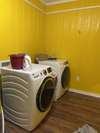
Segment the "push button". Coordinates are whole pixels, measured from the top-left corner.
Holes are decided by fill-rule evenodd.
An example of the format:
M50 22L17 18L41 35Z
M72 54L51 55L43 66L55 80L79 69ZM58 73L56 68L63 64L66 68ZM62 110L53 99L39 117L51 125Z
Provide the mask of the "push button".
M43 74L46 75L47 75L47 71L45 70L43 70Z

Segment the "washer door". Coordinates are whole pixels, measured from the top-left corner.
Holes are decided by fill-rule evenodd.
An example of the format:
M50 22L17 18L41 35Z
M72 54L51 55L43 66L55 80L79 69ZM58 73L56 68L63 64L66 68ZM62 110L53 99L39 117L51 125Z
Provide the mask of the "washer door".
M48 109L47 108L51 105L51 103L54 93L55 88L54 79L50 77L46 77L48 78L45 78L41 85L39 90L37 94L36 100L37 106L39 110L39 111L44 112Z
M66 88L69 84L70 78L70 71L69 67L66 66L64 69L63 74L62 72L61 83L63 88L66 89Z

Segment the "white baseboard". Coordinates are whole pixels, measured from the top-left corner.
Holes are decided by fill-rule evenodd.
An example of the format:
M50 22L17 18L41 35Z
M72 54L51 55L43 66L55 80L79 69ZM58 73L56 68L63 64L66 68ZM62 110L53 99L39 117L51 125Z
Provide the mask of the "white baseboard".
M98 94L85 91L74 89L70 88L69 91L72 92L73 92L85 95L94 97L99 98L100 98L100 95Z

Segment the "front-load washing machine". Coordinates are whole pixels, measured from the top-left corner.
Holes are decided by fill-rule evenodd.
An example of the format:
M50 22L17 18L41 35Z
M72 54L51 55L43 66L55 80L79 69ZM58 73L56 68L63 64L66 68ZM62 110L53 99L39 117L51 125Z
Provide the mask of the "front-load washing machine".
M18 70L5 67L1 69L2 79L3 106L4 108L5 118L9 121L25 129L30 131L34 129L43 119L49 111L52 105L53 98L55 87L55 80L56 76L54 72L52 71L51 67L37 64L32 64L32 66L31 67L26 69L27 70Z
M54 96L54 101L55 101L61 97L68 89L68 87L70 79L70 70L68 62L66 60L62 60L56 59L58 60L51 60L39 61L39 64L42 64L51 66L54 71L56 72L57 76L57 84Z

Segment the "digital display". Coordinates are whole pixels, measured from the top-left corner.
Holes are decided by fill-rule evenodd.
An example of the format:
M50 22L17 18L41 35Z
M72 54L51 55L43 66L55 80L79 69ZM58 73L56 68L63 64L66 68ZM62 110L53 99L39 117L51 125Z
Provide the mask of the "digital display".
M5 67L9 65L10 64L9 60L8 62L2 62L2 67Z

